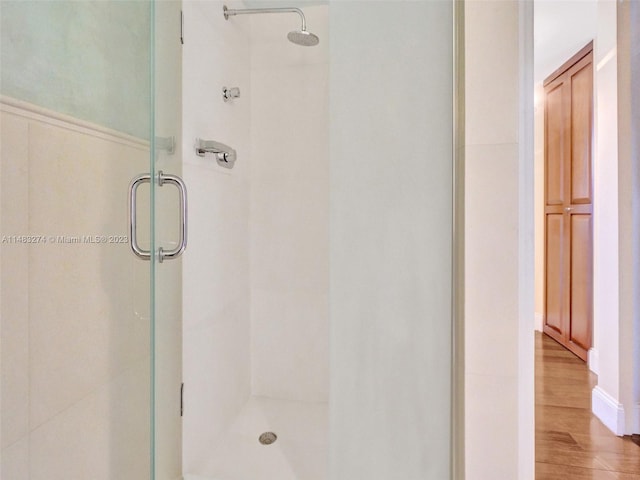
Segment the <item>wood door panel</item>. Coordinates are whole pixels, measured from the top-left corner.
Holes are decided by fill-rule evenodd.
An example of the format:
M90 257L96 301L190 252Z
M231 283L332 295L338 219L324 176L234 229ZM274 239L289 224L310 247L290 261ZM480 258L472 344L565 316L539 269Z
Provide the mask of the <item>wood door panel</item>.
M571 215L571 261L570 274L571 322L569 334L569 340L584 351L582 356L578 351L579 356L586 358L586 353L591 345L592 303L592 219L591 215Z
M546 290L545 294L546 302L545 326L555 330L558 334L563 334L565 330L563 323L563 289L564 277L562 265L563 264L564 236L564 218L563 214L550 214L546 216L546 263L545 267L546 277L545 286Z
M592 146L591 141L592 121L591 102L593 75L593 70L590 56L581 61L570 74L571 78L571 182L571 204L586 204L591 203L592 173Z
M562 205L564 201L564 164L563 160L564 154L564 128L565 120L563 96L563 83L560 83L556 86L551 86L546 93L545 132L546 146L545 144L546 158L545 173L546 181L546 205Z
M545 209L545 286L544 293L545 319L544 332L584 360L592 342L592 206L593 198L592 182L593 46L591 42L545 80Z

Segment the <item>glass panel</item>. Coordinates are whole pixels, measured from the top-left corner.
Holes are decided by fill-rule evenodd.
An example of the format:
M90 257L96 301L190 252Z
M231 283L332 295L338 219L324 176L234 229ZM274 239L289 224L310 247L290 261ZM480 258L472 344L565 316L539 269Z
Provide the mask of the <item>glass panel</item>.
M151 10L149 2L59 1L52 2L2 1L0 5L1 23L0 145L1 199L1 319L2 323L1 478L11 480L137 480L150 478L150 284L149 263L133 256L128 242L127 189L132 177L149 170L150 93L149 84ZM139 188L138 210L140 245L149 249L149 185Z
M329 479L338 480L361 478L380 480L393 478L434 480L450 478L451 407L453 154L453 2L425 1L365 2L339 1L330 3L331 48L330 83L330 221L331 225L330 258L331 378L330 419L331 425Z
M153 282L152 291L153 333L153 394L154 480L176 480L181 478L181 451L182 305L182 258L161 260L157 252L161 249L168 252L177 248L181 236L180 223L181 213L179 192L175 184L153 182L153 201L154 260L152 267ZM153 162L152 169L156 179L163 175L182 176L181 147L181 5L179 1L154 1L154 31L153 42L154 50L153 77L154 121Z

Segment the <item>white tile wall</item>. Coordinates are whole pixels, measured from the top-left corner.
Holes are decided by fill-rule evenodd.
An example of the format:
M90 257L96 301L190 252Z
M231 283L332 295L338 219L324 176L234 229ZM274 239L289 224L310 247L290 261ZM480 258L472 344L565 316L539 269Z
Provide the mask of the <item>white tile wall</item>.
M198 473L211 455L215 440L226 430L250 395L249 276L249 188L248 177L251 160L249 142L251 96L250 92L249 21L245 16L239 21L225 21L222 12L223 3L231 8L242 7L242 2L202 1L183 1L185 33L183 51L183 177L189 190L189 246L183 257L183 376L185 384L185 406L183 424L183 472ZM232 171L218 166L212 157L202 158L196 156L193 147L196 137L222 142L237 150L238 158ZM223 86L240 88L242 97L226 103L222 100Z
M1 334L2 339L0 389L0 419L1 423L0 438L0 477L18 480L29 480L29 348L28 325L28 280L27 269L28 247L24 245L3 245L1 261L2 287L0 298ZM3 235L16 234L28 231L28 195L27 180L28 174L27 149L28 121L3 112L0 117L1 201L3 206L0 221L0 229Z
M268 395L274 398L314 401L327 401L328 389L328 298L326 293L308 292L298 290L281 292L273 289L265 289L253 288L252 293L252 332L251 351L253 360L252 367L252 382L254 394Z
M328 387L327 254L328 233L327 88L327 7L305 8L309 29L321 36L321 47L306 49L287 42L286 33L300 26L296 15L222 18L222 4L242 9L242 2L204 2L188 1L183 4L185 19L185 43L183 51L183 97L184 177L190 192L190 244L184 258L184 375L185 381L184 472L202 472L211 456L213 447L252 393L292 399L326 400ZM232 171L218 167L212 158L198 158L191 148L196 137L224 142L237 150L238 159ZM241 88L241 97L225 103L221 96L222 86Z
M252 355L252 392L257 395L296 400L326 401L328 397L328 202L329 195L328 130L329 123L328 104L328 6L304 7L308 30L320 36L320 45L309 48L293 45L286 38L287 32L300 27L296 15L267 15L251 17L251 157L250 216Z
M2 276L1 331L2 345L1 402L2 408L0 437L2 442L0 447L5 448L26 435L29 430L29 347L28 314L29 308L28 285L28 246L19 244L2 244L3 251L1 267ZM25 140L28 135L28 121L16 116L3 113L0 118L2 127L0 131L1 138L2 204L1 230L3 235L20 234L28 232L28 186L27 182L29 162L24 160L28 157L28 146Z
M105 245L87 244L54 244L49 240L47 244L3 245L1 302L2 308L2 476L13 480L87 478L106 480L111 478L134 479L149 474L149 308L136 301L136 282L149 283L148 264L135 260L127 243ZM32 107L24 108L2 102L2 235L127 235L127 185L134 175L148 168L148 147L142 142L109 133L98 127L62 120L57 114Z
M145 359L137 363L114 379L79 401L70 408L59 414L32 431L30 437L30 480L85 478L104 480L123 479L132 480L149 477L149 416L145 415L149 407L149 361Z
M133 258L127 243L100 246L88 245L48 245L30 248L29 257L30 300L29 305L30 339L31 429L64 410L136 361L149 355L148 321L133 316L133 273L135 269L149 267ZM54 235L103 234L127 234L126 213L126 188L132 177L147 169L148 153L142 150L135 152L132 161L130 148L50 125L34 123L30 126L29 221L31 232Z
M24 436L19 440L5 448L1 451L0 475L3 479L18 480L29 480L29 436Z

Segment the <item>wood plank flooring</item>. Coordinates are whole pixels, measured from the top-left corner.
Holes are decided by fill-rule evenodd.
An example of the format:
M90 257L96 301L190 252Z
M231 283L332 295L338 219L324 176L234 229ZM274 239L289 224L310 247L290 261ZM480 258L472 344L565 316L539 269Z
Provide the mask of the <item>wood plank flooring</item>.
M640 480L640 447L629 437L616 437L591 413L591 391L596 383L596 378L582 361L546 335L536 332L536 370L535 374L536 390L536 480Z

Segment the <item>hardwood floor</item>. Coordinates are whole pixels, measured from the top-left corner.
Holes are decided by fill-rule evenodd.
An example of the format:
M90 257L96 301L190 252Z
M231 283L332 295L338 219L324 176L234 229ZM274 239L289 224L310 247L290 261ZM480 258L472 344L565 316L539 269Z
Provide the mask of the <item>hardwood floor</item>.
M536 332L536 370L535 374L536 390L536 480L640 480L640 447L629 437L622 438L614 435L591 413L591 391L596 383L596 378L583 362L546 335Z

